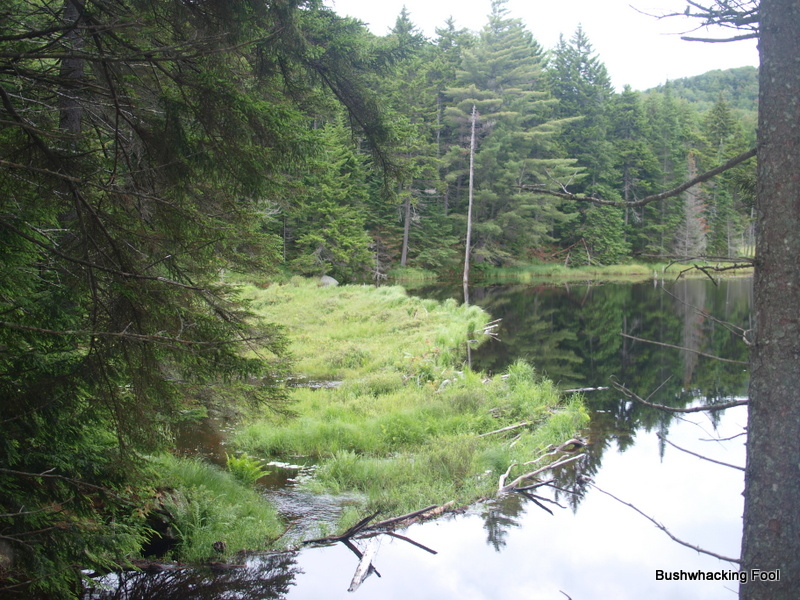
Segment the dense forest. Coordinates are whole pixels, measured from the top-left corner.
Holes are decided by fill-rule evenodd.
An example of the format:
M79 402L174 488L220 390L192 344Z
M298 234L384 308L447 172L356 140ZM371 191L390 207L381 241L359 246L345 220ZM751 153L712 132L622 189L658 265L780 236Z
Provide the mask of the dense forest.
M612 89L605 67L580 29L551 49L542 48L501 0L493 0L485 27L477 34L444 22L435 39L425 39L404 10L390 34L375 37L358 21L340 17L318 1L8 0L0 4L0 517L0 592L64 597L79 588L80 568L112 569L147 538L142 516L154 503L144 456L169 444L173 423L215 396L230 401L283 408L286 340L279 326L257 321L244 311L226 277L233 270L263 277L278 270L350 281L382 279L398 266L457 273L463 261L468 196L471 113L477 109L472 254L477 269L551 259L572 264L608 263L666 255L727 257L752 253L752 165L745 164L683 195L680 201L626 209L569 202L543 192L556 189L628 202L668 188L753 146L753 69L726 72L703 84L688 79L645 92Z
M472 252L479 269L568 256L569 264L609 264L636 258L713 256L728 257L752 253L753 163L729 172L723 177L683 194L679 201L658 203L635 209L579 205L536 192L544 187L630 202L672 187L754 146L758 70L747 67L674 81L644 92L613 90L605 67L581 28L549 51L542 48L519 20L512 17L501 2L493 2L485 27L478 34L458 29L450 19L432 41L419 34L410 15L403 10L389 36L376 39L364 33L364 41L398 48L399 54L388 68L374 77L373 90L390 119L390 141L385 159L395 169L386 177L376 169L379 164L345 133L340 118L315 119L313 132L324 150L293 195L275 202L264 227L282 240L284 264L293 272L330 275L347 280L384 277L396 265L443 272L461 268L466 227L471 108L478 108L477 141L474 171L475 201Z

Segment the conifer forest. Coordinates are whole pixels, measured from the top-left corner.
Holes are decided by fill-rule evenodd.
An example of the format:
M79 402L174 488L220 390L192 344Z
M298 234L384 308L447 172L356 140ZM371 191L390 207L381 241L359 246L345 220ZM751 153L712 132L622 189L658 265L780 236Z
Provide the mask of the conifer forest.
M568 267L704 257L719 261L754 255L755 161L746 161L668 201L635 204L738 157L756 145L758 69L745 67L674 81L649 90L613 89L605 65L582 29L564 33L556 47L544 48L501 0L487 0L485 25L478 31L461 30L451 18L427 39L404 9L389 34L376 37L360 21L340 16L320 0L1 0L0 5L0 596L66 598L80 590L81 569L112 570L139 551L153 525L145 518L160 506L149 458L172 443L172 425L206 403L221 402L291 413L283 384L292 368L283 324L256 319L235 284L277 278L330 276L343 283L384 282L405 268L457 281L464 264L468 217L473 277L492 269L555 261ZM603 198L608 204L574 201L572 197Z

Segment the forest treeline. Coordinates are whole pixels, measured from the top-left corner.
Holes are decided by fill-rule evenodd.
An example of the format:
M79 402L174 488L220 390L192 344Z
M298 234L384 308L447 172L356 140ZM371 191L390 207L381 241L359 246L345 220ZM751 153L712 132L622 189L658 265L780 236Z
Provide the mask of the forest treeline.
M391 144L386 158L394 168L387 179L376 172L376 163L347 132L341 118L316 119L313 131L322 147L293 194L272 203L273 211L264 226L282 241L284 263L291 271L311 275L326 273L347 280L362 278L368 270L377 279L399 265L437 271L457 270L463 258L466 224L471 108L478 108L478 130L474 172L475 198L473 260L479 266L507 266L559 256L571 264L611 264L634 257L701 256L729 257L752 254L753 161L683 194L677 201L664 201L637 208L579 205L536 192L540 187L629 202L668 189L754 146L758 70L746 67L674 81L645 92L613 89L605 66L581 28L549 50L544 49L500 1L494 1L484 29L476 33L457 28L452 18L438 30L436 39L425 39L404 9L389 35L376 39L365 31L363 40L398 48L398 56L372 83L377 100L389 116Z
M578 205L538 191L563 188L612 200L632 200L667 188L753 146L752 113L724 86L710 87L703 103L684 99L685 85L643 93L612 88L604 66L581 30L546 51L499 0L492 1L486 27L474 34L447 21L431 41L419 33L405 10L386 36L374 36L357 20L341 17L317 0L52 0L6 0L0 11L0 594L31 598L76 596L84 573L118 568L151 536L146 519L159 506L147 457L170 445L174 424L215 403L285 408L288 362L285 332L247 312L227 274L234 270L263 278L276 270L350 280L381 278L400 265L444 272L461 268L465 235L471 110L478 109L473 261L479 268L554 257L577 265L667 254L727 256L751 252L752 165L743 165L671 202L635 208ZM741 71L742 87L753 87L753 72Z

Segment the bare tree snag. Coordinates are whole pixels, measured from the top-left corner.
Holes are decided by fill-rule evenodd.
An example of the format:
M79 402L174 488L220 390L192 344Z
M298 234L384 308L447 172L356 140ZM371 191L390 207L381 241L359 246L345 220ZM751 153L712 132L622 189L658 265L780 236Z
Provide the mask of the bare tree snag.
M470 154L469 169L469 197L467 221L467 227L465 247L465 258L463 276L463 281L464 303L469 305L469 287L472 224L474 189L474 159L476 147L476 127L478 115L477 111L477 107L473 105L471 120Z

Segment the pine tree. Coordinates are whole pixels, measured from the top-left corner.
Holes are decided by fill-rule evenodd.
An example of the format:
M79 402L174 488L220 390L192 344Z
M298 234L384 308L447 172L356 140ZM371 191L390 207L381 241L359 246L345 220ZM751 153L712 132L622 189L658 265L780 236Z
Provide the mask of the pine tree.
M629 202L646 195L652 190L652 183L658 171L658 164L647 139L649 128L638 93L626 86L622 93L617 96L614 103L611 130L615 148L617 178L616 187L624 201ZM648 242L637 235L637 231L641 231L645 216L644 211L635 211L625 207L624 221L633 245L635 249Z
M447 90L452 103L447 112L450 125L466 139L471 108L476 105L483 124L475 157L475 201L474 228L476 261L508 262L534 245L550 240L555 226L567 218L552 199L524 190L522 186L546 181L548 176L560 177L572 170L574 162L559 159L551 141L560 124L553 117L553 103L545 92L542 72L543 51L519 19L509 18L504 0L494 0L487 24L474 48L464 52L463 66L458 75L457 86ZM456 181L463 181L464 153L451 151L449 161L452 168L450 179L456 174Z
M737 181L747 171L748 167L743 167L724 174L704 186L707 194L709 231L708 251L715 256L736 256L740 251L742 235L749 222L749 207L741 201L741 194ZM717 101L703 119L701 132L700 151L702 168L719 164L752 146L745 138L741 127L724 97L720 94Z
M371 267L370 239L366 232L365 219L365 205L368 193L366 157L356 149L341 117L326 123L319 131L322 149L308 164L301 179L296 183L298 190L293 198L283 225L284 244L288 247L287 260L292 271L309 276L330 275L339 280L364 279Z
M43 2L14 1L2 5L0 45L0 305L0 423L0 524L4 543L14 544L16 583L37 585L30 595L67 598L79 590L80 567L105 571L118 567L119 558L134 554L146 531L134 508L145 502L140 456L168 443L171 425L183 410L214 400L223 387L235 398L280 408L286 395L279 381L284 378L286 341L277 325L256 321L237 301L238 290L220 280L220 273L230 269L269 271L277 262L279 245L261 226L289 185L300 176L318 141L309 124L341 103L362 137L380 143L387 133L365 81L389 56L363 42L363 27L313 3L210 0L203 2L130 2L126 0L70 0Z
M604 197L620 197L613 189L617 182L615 163L615 149L610 136L612 103L614 99L613 89L605 66L596 55L580 25L568 43L561 37L548 66L547 79L553 95L558 100L557 113L560 117L571 120L565 123L557 141L564 155L576 157L578 165L584 169L580 178L569 188L579 193L594 194ZM578 223L570 223L559 232L561 242L575 246L588 262L614 263L629 253L630 246L626 239L624 212L617 208L589 206L567 208L580 212Z

